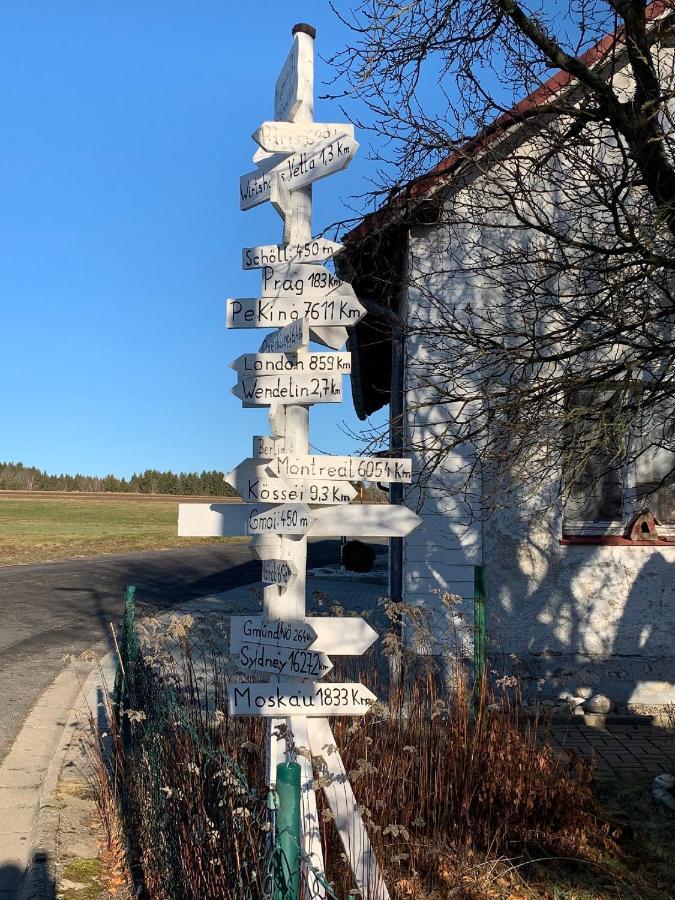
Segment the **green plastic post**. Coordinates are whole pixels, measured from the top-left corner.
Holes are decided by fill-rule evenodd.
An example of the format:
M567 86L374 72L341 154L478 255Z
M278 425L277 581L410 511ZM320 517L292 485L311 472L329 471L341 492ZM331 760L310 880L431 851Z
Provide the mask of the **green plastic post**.
M474 566L474 710L479 706L481 692L486 670L486 627L484 574L483 565Z
M300 884L300 853L301 831L300 802L301 767L298 763L278 763L277 768L276 788L279 802L276 820L277 824L277 844L275 860L275 881L274 900L298 900Z

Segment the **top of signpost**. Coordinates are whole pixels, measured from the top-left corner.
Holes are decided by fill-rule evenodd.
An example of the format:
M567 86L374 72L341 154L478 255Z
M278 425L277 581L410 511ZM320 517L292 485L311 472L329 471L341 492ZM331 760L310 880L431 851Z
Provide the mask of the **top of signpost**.
M313 39L317 38L316 37L316 29L312 26L306 23L298 23L293 26L292 31L292 35L295 35L297 33L304 33L308 35Z

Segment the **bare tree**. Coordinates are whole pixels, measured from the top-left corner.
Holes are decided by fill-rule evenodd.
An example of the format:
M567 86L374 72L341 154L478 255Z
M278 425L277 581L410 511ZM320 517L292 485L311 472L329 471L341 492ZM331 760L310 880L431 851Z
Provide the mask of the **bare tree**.
M478 466L495 502L508 500L509 485L518 484L517 498L555 481L564 494L601 493L595 499L612 507L612 478L631 463L652 474L641 478L643 495L673 482L674 322L673 270L675 265L674 13L672 0L646 5L638 0L569 0L565 3L517 3L512 0L369 0L350 13L337 11L351 27L354 42L332 61L349 95L362 103L361 126L378 135L378 177L369 199L386 200L386 214L374 214L352 234L348 252L358 277L363 278L363 245L371 243L371 259L390 228L412 228L407 271L370 268L368 284L379 278L383 298L394 296L393 280L407 277L409 367L418 388L409 401L423 426L410 432L410 449L417 450L431 473L461 446L474 448L467 458L466 485Z

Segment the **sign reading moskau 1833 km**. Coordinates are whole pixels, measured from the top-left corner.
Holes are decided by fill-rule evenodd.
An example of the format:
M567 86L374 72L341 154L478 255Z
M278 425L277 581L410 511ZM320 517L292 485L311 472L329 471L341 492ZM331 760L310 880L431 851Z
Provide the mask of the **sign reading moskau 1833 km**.
M300 715L309 717L348 716L364 716L378 698L364 685L357 683L289 683L274 684L262 683L248 684L228 683L228 705L231 715L253 715L277 717Z

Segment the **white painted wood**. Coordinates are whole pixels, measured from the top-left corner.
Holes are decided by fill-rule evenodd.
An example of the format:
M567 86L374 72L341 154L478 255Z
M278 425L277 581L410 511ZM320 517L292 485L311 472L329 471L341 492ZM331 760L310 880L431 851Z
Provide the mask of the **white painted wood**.
M263 353L290 352L300 349L308 343L308 326L305 318L300 318L269 335L264 338L261 344L259 352Z
M310 185L319 180L346 168L355 156L359 146L358 142L346 135L340 135L316 145L309 150L292 154L272 170L256 169L240 177L240 210L246 210L270 200L274 178L278 174L285 188L291 192Z
M178 517L178 536L245 536L250 507L237 503L224 504L188 503L180 503Z
M291 353L253 353L243 354L229 364L241 376L254 375L270 375L286 372L301 372L321 374L349 374L351 370L351 352L338 352L334 353L299 350Z
M242 249L242 269L247 270L257 269L269 265L274 266L295 263L318 264L322 263L333 257L343 249L342 244L322 238L316 238L300 243L259 245Z
M292 298L310 296L314 298L338 295L345 298L357 299L354 290L348 282L343 281L322 265L292 262L276 265L266 265L262 267L262 277L261 298Z
M279 404L275 404L269 407L268 417L270 429L273 436L278 437L284 441L284 446L291 452L295 452L295 448L288 440L285 436L286 424L286 406Z
M283 439L278 437L263 435L254 435L252 439L252 457L258 459L268 459L279 453L285 453Z
M328 506L349 503L357 496L357 490L348 482L334 482L317 480L312 482L292 481L276 478L262 477L238 478L237 492L244 502L273 504L286 503L301 503L313 505Z
M230 653L237 653L243 645L262 644L269 647L283 648L293 650L304 650L310 648L317 638L317 634L312 625L304 621L270 619L266 616L254 615L236 615L230 617Z
M266 764L266 774L265 783L273 790L276 786L276 772L277 764L284 759L286 748L286 742L284 737L282 736L285 732L287 720L282 718L280 719L270 718L268 722Z
M313 40L307 35L299 33L294 36L291 48L275 84L274 105L275 119L293 121L300 108L304 104L310 104L309 115L312 116L313 80Z
M241 495L248 491L249 482L264 478L269 478L271 474L268 461L250 458L246 458L237 467L224 476L224 481Z
M311 646L312 650L320 650L330 655L346 655L353 656L362 655L379 637L378 633L361 617L317 617L307 616L304 621L316 632L317 638Z
M323 757L328 774L332 777L330 783L324 786L324 792L334 818L335 825L339 833L357 885L364 900L389 900L389 895L377 863L376 857L357 807L357 803L328 721L324 719L310 719L308 723L308 733L312 755Z
M370 480L378 482L410 482L412 475L412 460L378 457L351 457L347 456L280 454L269 463L269 471L280 477L297 479L312 478L336 479L354 481Z
M259 170L269 171L277 166L287 158L289 154L285 153L269 153L259 149L254 154L252 160Z
M245 406L270 406L274 404L295 404L338 403L342 401L342 381L340 375L318 375L305 371L296 373L264 376L240 377L235 386L231 389L231 393L242 401Z
M339 325L344 326L355 325L365 314L365 309L357 300L340 296L337 292L326 298L307 297L288 299L242 298L228 298L227 303L227 328L272 328L284 326L304 317L310 327Z
M252 535L270 532L277 534L305 534L310 528L314 521L314 515L305 504L285 504L270 508L260 507L256 505L250 507L250 513L247 525L247 533Z
M301 767L301 823L303 839L303 850L308 861L303 867L306 885L303 900L320 900L327 895L322 882L318 876L324 874L324 864L314 782L314 777L307 721L305 717L299 716L287 720L291 732L296 754L295 758Z
M293 650L288 648L272 647L262 644L253 643L249 644L244 643L234 655L237 666L243 673L248 675L265 674L281 677L293 677L318 679L324 677L334 666L328 656L320 652L308 650Z
M325 346L333 348L337 350L346 344L348 334L346 328L341 326L327 326L325 327L316 327L310 329L310 335L312 340Z
M276 683L240 683L232 682L228 684L228 707L231 715L288 716L300 715L310 717L335 716L362 716L367 714L376 697L368 688L358 683L285 682Z
M252 137L262 150L270 154L284 153L288 154L310 148L329 139L344 135L354 139L354 125L347 123L330 123L266 121L253 132Z
M262 573L261 578L263 582L270 584L274 584L282 588L287 586L297 575L297 569L291 561L271 558L262 562Z
M283 538L281 535L271 534L253 536L250 544L251 548L261 560L270 559L281 559L289 561L293 563L296 569L295 559L296 555L293 546L294 542L299 541L301 538L287 536ZM284 618L285 612L280 612L268 613L266 609L266 614L269 619L275 619Z
M290 194L278 169L274 168L271 173L270 191L269 200L271 204L284 222L284 225L290 229L290 220L292 216L291 201ZM286 240L287 230L285 226L284 232L284 236Z
M313 510L314 521L309 531L311 538L344 536L366 537L404 537L421 524L422 520L411 510L403 506L384 504L352 504Z

